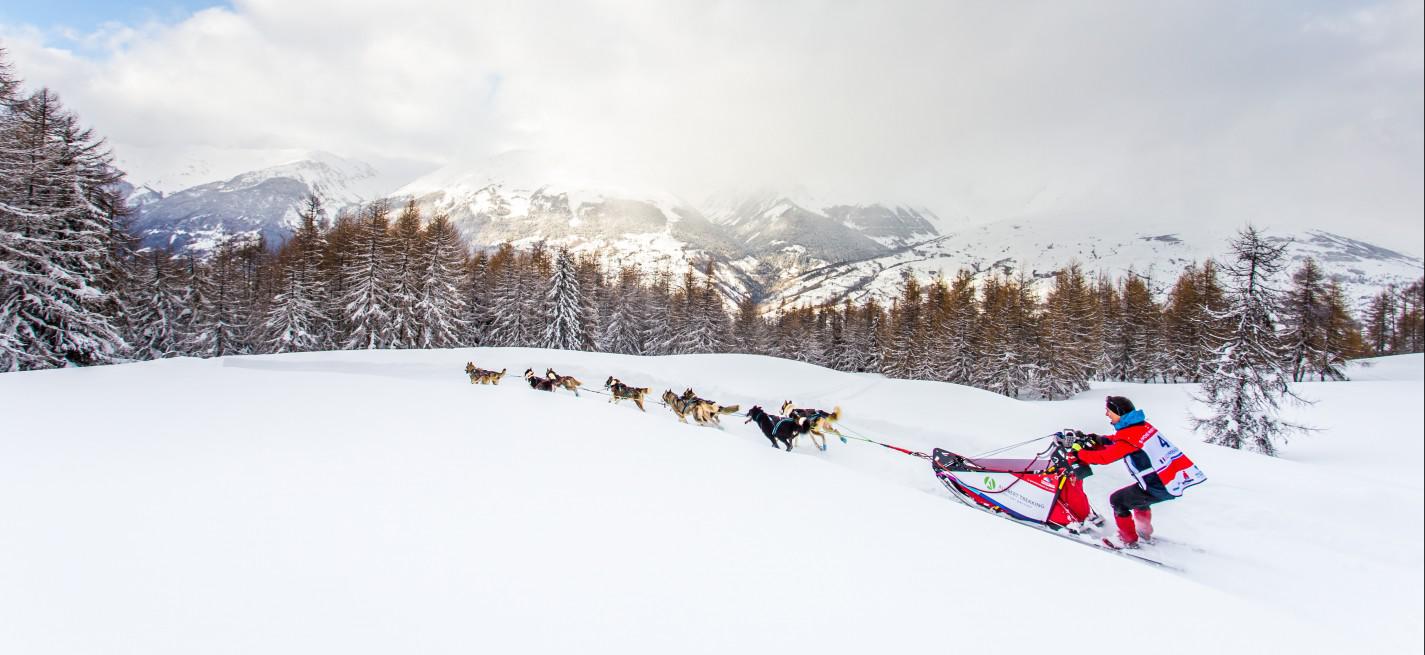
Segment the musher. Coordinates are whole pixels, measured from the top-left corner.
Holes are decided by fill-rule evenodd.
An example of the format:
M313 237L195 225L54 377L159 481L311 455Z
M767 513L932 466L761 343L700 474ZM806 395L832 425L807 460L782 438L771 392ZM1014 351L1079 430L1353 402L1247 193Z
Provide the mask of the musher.
M1104 465L1123 459L1129 472L1136 482L1111 494L1109 499L1122 548L1138 548L1140 538L1150 543L1153 533L1151 505L1176 498L1187 488L1205 481L1206 477L1193 462L1146 421L1143 411L1135 407L1130 399L1120 396L1107 396L1104 414L1117 432L1110 436L1088 434L1087 443L1098 445L1075 450L1074 455L1078 460L1091 465ZM1107 545L1114 545L1105 538Z

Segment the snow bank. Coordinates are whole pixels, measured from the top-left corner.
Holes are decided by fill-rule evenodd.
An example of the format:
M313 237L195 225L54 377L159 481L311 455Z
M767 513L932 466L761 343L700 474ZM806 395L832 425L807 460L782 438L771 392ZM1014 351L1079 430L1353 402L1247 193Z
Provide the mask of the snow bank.
M1418 651L1422 644L1421 358L1382 362L1390 381L1302 385L1319 402L1295 415L1322 428L1273 459L1197 444L1185 431L1188 386L1114 384L1059 403L1026 403L951 385L889 380L757 356L635 357L521 349L345 352L161 362L0 375L0 638L0 653L557 652L600 653L1021 651L1033 644L1059 652L1225 652ZM653 402L646 414L598 395L532 392L517 375L549 365L597 390L608 374L660 393L692 386L704 397L737 404L843 406L846 425L860 434L920 450L939 446L972 453L1068 427L1099 428L1104 393L1128 393L1201 464L1212 480L1157 511L1163 542L1151 554L1185 569L1177 575L1029 530L953 503L920 460L859 442L781 452L734 416L722 431L682 425ZM1090 497L1106 513L1106 495L1128 479L1117 467L1103 467L1089 481ZM511 371L500 387L470 385L461 371L465 362ZM1406 471L1378 466L1398 456Z

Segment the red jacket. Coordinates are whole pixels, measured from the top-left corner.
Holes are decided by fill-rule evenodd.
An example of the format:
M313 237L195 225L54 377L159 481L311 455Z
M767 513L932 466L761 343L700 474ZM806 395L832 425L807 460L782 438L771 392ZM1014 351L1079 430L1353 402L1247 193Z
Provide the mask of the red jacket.
M1157 431L1152 425L1141 419L1141 414L1135 412L1136 416L1124 417L1127 422L1135 418L1139 421L1120 428L1110 439L1109 445L1099 449L1078 451L1078 458L1085 463L1101 465L1124 459L1129 472L1144 490L1178 496L1188 487L1205 481L1206 477L1191 460Z

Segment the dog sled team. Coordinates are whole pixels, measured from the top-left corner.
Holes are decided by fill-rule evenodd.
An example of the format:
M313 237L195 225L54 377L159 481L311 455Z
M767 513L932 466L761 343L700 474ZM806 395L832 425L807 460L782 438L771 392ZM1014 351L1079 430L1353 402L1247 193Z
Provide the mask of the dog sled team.
M845 444L846 438L832 425L842 417L839 405L831 411L796 407L789 399L780 408L781 416L770 414L757 405L746 412L744 423L755 422L774 447L783 447L790 452L798 436L806 434L819 450L827 450L826 434L836 434ZM662 403L673 411L680 422L687 423L689 418L701 426L721 427L720 416L740 411L740 405L725 405L699 397L691 387L679 395L668 389L661 396ZM561 388L578 395L582 382L572 376L559 374L549 367L542 377L530 368L522 376L533 390L553 392ZM652 389L629 385L610 375L603 384L613 404L629 399L642 411L646 411L644 401ZM464 369L472 384L498 384L507 370L493 371L480 368L468 361Z

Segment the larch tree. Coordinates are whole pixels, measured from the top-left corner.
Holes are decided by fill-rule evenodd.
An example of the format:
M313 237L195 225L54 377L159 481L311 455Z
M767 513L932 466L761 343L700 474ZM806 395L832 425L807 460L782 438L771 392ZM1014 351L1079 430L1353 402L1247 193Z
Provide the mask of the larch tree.
M169 250L152 248L141 257L143 264L136 279L135 296L130 304L136 309L133 318L133 337L130 341L133 355L139 359L159 359L182 354L185 326L190 309L187 305L188 292L182 262L176 261Z
M402 209L391 228L390 243L390 324L391 348L408 348L417 347L422 330L416 306L419 301L423 276L427 273L426 248L423 238L421 213L412 198Z
M545 298L545 326L541 346L545 348L569 350L580 350L585 342L585 308L573 257L567 250L561 249L556 254L553 265L553 271L548 283Z
M392 254L388 230L389 206L379 201L362 212L359 233L353 236L352 252L345 262L342 272L343 301L342 306L342 318L349 331L343 345L346 349L367 349L390 348L394 340L392 329L392 316L394 312Z
M321 269L325 245L322 232L319 226L325 212L319 197L310 193L299 213L300 224L297 231L285 245L279 259L281 263L281 286L266 315L264 344L268 352L301 352L317 350L330 342L330 330L324 305L326 298Z
M1206 433L1208 442L1239 449L1247 448L1270 455L1276 454L1278 442L1284 441L1289 431L1298 428L1279 420L1278 413L1283 399L1297 399L1289 388L1289 374L1283 369L1284 349L1277 328L1283 293L1272 285L1272 280L1284 267L1285 244L1272 244L1254 227L1248 226L1230 243L1234 259L1223 268L1227 281L1226 309L1221 318L1231 328L1206 371L1197 400L1207 406L1210 413L1205 417L1193 417L1194 429Z
M57 96L45 88L20 101L14 98L12 81L0 81L11 97L3 98L4 123L0 123L0 318L0 371L113 362L127 347L113 316L107 315L119 290L102 287L114 215L113 183L120 179L106 144L91 131L80 127L77 118L62 106Z
M1326 288L1327 280L1314 259L1308 257L1292 276L1292 286L1286 295L1283 306L1284 344L1287 350L1285 364L1294 381L1302 381L1328 359L1325 348L1331 319L1331 309Z
M462 279L467 269L467 255L464 242L446 214L437 214L427 226L423 237L424 249L422 256L423 269L414 314L419 330L415 346L421 348L448 348L460 345L462 336L467 333L466 300L461 288Z

